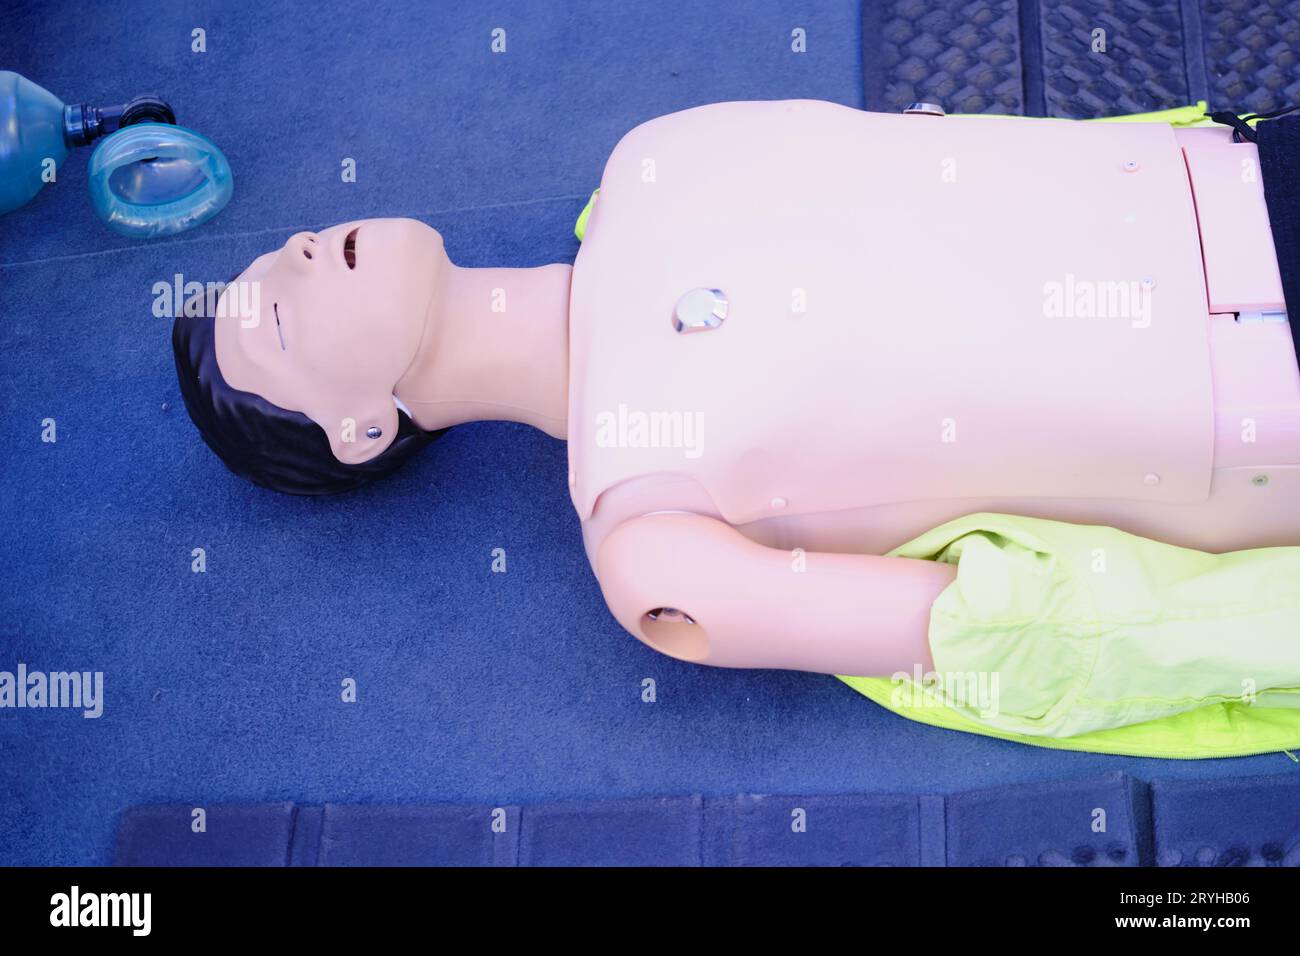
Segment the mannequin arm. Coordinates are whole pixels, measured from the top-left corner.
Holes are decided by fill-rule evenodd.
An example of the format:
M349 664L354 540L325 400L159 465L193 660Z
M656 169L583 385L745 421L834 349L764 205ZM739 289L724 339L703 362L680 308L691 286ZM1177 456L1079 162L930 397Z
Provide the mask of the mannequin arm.
M899 671L931 668L928 632L931 603L957 574L951 565L908 558L822 553L798 554L756 544L722 521L693 514L663 513L629 520L611 532L598 549L597 574L610 611L629 632L657 650L682 660L727 667L789 669L859 676L887 676Z

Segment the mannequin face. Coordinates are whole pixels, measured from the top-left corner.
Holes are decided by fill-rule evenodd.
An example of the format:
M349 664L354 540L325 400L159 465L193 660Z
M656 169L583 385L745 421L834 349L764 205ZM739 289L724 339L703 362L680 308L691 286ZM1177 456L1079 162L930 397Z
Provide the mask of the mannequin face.
M316 233L295 233L280 250L261 256L235 281L251 285L222 294L246 306L219 308L216 320L216 354L221 373L232 388L257 394L276 405L305 414L325 430L335 456L345 463L361 463L385 450L397 433L398 417L392 389L416 357L447 260L440 234L422 223L407 219L377 219L341 224Z

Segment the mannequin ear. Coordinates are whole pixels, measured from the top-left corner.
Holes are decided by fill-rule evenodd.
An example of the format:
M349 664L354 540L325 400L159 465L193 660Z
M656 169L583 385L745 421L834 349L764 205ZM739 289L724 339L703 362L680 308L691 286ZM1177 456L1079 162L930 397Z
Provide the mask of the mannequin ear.
M342 463L355 465L369 461L387 449L396 437L399 425L398 412L392 394L375 396L371 401L353 403L352 407L342 413L331 417L335 427L326 429L332 452Z

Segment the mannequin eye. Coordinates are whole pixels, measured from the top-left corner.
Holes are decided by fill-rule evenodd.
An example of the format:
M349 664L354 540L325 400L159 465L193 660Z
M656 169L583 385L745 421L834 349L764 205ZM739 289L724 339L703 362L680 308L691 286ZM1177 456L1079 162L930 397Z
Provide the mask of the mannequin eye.
M356 240L359 229L359 227L348 233L345 239L343 247L343 255L346 263L349 269L355 269L356 263Z
M277 332L282 350L287 350L284 339L282 328L278 311L278 303L273 303L273 308L276 324Z

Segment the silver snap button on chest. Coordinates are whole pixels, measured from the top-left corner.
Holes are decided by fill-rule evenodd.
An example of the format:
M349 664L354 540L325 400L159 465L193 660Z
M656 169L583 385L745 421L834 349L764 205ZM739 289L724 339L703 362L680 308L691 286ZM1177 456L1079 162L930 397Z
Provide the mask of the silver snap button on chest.
M715 329L721 326L728 314L729 301L720 289L694 288L682 295L676 303L673 316L673 328L680 333L688 333Z

